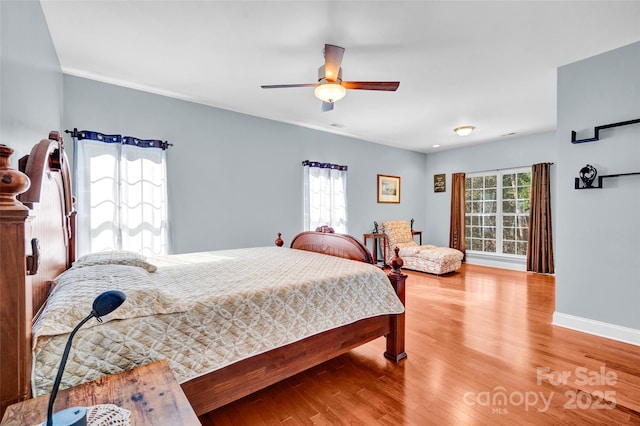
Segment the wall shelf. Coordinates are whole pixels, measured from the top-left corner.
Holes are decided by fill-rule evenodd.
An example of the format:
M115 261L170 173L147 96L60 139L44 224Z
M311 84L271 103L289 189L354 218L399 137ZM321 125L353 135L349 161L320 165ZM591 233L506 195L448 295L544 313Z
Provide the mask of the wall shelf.
M576 132L574 131L571 132L571 143L575 144L588 142L599 141L599 134L600 130L601 130L628 125L640 123L640 118L632 120L610 124L594 127L594 138L590 138L578 140L576 140ZM619 175L610 175L610 177L617 176Z
M609 178L625 176L636 175L640 175L640 172L633 172L631 173L626 173L606 175L598 176L598 185L586 186L587 185L580 186L581 179L577 177L575 178L574 187L576 189L603 189L603 178Z

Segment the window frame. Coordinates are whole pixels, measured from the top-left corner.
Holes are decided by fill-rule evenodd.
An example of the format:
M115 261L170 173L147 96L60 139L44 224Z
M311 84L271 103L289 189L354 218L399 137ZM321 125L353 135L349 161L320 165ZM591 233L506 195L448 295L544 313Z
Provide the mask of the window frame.
M329 226L337 233L348 234L348 196L347 192L348 184L348 166L307 160L302 162L303 168L303 230L312 232L320 226ZM316 213L322 210L328 217L318 220Z
M465 235L466 251L473 256L487 256L493 258L508 258L512 259L525 260L528 247L528 243L525 237L524 241L526 249L522 254L503 253L504 247L504 234L505 232L504 221L505 216L513 216L515 220L514 230L526 228L526 236L528 238L529 226L530 199L531 183L531 167L517 167L513 168L469 173L465 174ZM471 179L479 177L490 177L495 176L496 183L494 200L489 199L488 201L495 201L495 212L491 212L480 214L473 212L469 212L466 204L474 200L467 200L467 191L475 189L468 186L467 179ZM528 193L526 209L526 215L522 213L518 214L517 207L519 201L523 201L526 199L517 197L519 188L528 188L525 186L515 186L515 192L516 212L512 213L505 213L503 208L505 201L503 197L505 188L511 188L503 186L503 179L505 175L528 173L529 177ZM474 217L495 217L495 252L491 252L482 250L474 250L472 247ZM518 226L518 216L526 216L526 226ZM483 224L479 227L482 231L482 239L484 239L484 229L488 227L483 220ZM519 240L516 238L512 240L516 245L524 240ZM487 200L483 197L480 201L486 204ZM483 192L487 189L483 186Z
M163 255L171 252L168 210L168 200L166 147L145 144L145 142L162 142L154 140L141 140L127 136L107 135L97 132L82 131L79 138L74 136L74 172L76 205L79 215L76 234L79 255L106 250L127 250L146 255ZM153 182L154 192L145 190L149 182ZM131 224L131 219L139 218L139 223ZM138 228L143 230L133 233L127 232ZM127 172L137 173L133 178ZM111 206L105 213L104 206ZM106 185L105 189L99 186Z

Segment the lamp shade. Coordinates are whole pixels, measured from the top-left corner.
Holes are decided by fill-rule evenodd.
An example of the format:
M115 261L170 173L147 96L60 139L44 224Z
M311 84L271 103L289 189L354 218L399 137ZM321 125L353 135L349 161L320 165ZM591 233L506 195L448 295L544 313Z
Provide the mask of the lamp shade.
M475 128L476 127L472 126L468 125L469 126L464 126L458 127L454 129L454 132L460 136L466 136L470 134Z
M110 313L119 307L126 299L126 295L122 291L116 290L110 290L106 291L95 298L93 305L92 315L98 318L106 315Z
M316 87L315 92L315 96L319 99L325 102L334 102L339 100L343 98L346 93L346 89L342 85L335 83L323 83Z

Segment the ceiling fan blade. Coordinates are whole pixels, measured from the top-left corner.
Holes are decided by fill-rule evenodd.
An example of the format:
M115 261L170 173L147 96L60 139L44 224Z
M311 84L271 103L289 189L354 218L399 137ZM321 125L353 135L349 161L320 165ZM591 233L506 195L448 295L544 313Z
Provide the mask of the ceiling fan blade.
M334 103L332 102L324 102L323 100L322 105L322 112L325 112L330 111L334 109Z
M291 84L271 85L262 85L261 88L265 89L280 88L284 88L305 87L315 87L319 86L319 83L310 83L306 84Z
M327 80L336 81L339 76L341 64L345 49L341 47L329 44L325 44L324 52L325 60L325 77Z
M366 82L362 81L358 82L342 81L341 84L343 86L347 89L364 90L394 91L396 91L400 83L398 82L376 82L374 81L370 82Z

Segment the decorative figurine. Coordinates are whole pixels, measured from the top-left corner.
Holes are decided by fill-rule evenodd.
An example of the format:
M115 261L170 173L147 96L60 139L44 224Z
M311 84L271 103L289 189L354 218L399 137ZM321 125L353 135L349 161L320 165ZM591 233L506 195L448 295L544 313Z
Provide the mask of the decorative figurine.
M580 179L584 182L585 187L590 188L596 178L597 174L597 170L591 165L588 164L580 170L579 175Z
M378 234L379 232L378 225L377 221L374 221L374 225L373 232L374 234Z
M410 223L410 227L411 231L413 231L414 219L415 218L411 218Z

